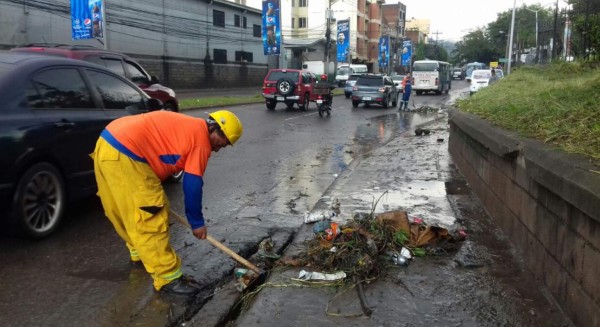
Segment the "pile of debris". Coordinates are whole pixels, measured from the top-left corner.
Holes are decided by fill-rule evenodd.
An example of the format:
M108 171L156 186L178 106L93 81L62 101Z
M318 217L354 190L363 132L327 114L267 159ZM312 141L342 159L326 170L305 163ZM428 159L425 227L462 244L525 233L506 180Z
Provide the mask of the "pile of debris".
M306 250L292 258L282 258L279 264L289 266L304 267L318 273L318 279L328 275L343 278L347 277L351 280L372 280L382 276L390 264L406 266L413 257L423 256L429 254L437 255L455 250L458 244L466 238L466 234L463 229L459 228L451 232L444 228L426 224L422 219L408 216L407 211L391 211L376 215L372 214L356 215L352 220L341 226L331 220L332 214L322 213L313 216L323 218L313 224L314 239L306 241ZM299 279L311 279L312 274L303 271ZM309 219L305 218L305 222L310 223Z

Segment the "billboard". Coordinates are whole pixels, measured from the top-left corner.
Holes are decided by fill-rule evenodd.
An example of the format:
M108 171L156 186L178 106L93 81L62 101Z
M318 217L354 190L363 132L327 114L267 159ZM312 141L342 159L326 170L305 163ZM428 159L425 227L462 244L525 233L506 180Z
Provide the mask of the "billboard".
M84 39L104 38L104 28L103 5L103 0L70 0L71 10L72 38L74 40Z
M410 67L411 65L412 51L412 41L408 40L404 40L403 43L401 57L401 65L404 66Z
M349 34L349 24L350 24L349 20L341 20L343 21L338 21L337 26L337 34L336 38L337 50L337 61L340 63L348 63L352 60L349 56L349 45L350 41Z
M280 15L280 0L262 0L262 34L264 55L279 55L281 50L281 38Z
M379 43L379 68L383 70L387 70L388 68L390 56L389 49L390 51L390 40L389 36L384 36L380 38Z

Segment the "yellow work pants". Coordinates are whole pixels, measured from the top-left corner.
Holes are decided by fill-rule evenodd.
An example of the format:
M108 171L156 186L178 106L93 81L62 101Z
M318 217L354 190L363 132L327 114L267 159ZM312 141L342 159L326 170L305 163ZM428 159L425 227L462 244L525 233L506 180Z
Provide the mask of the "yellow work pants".
M182 275L181 268L181 261L172 248L169 241L168 219L169 203L160 181L148 164L136 161L119 152L102 138L97 141L95 151L92 155L94 162L94 169L100 198L106 215L113 225L117 233L125 242L130 251L131 260L136 261L141 260L145 268L153 277L156 290Z

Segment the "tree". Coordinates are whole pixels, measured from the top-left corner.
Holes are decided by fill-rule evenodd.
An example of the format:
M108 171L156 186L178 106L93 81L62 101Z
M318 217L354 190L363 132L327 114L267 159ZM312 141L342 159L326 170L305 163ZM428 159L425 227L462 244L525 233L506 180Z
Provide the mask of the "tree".
M575 54L579 57L583 57L587 59L597 59L596 54L597 50L600 45L600 3L596 0L568 0L569 4L572 5L572 10L569 15L572 25L573 36L572 49Z

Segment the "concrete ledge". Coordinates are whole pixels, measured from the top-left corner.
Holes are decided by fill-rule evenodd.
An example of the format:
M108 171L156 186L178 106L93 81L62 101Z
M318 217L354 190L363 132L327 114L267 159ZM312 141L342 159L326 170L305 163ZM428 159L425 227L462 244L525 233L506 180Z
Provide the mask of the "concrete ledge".
M588 158L564 152L535 140L521 138L516 133L503 130L476 116L452 109L450 117L450 136L449 149L455 163L481 201L488 213L510 237L510 241L522 252L529 269L548 289L556 301L578 326L600 326L600 285L597 281L597 272L600 267L600 174L594 172L599 170Z

